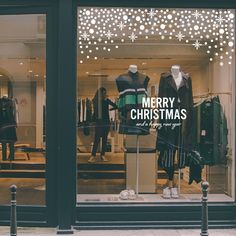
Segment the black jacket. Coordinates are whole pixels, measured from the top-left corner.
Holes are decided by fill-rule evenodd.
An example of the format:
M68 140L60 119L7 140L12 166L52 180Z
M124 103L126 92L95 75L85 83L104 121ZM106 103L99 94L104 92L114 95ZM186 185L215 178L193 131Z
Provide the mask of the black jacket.
M204 157L205 164L208 165L222 164L226 164L227 158L228 132L226 116L225 116L223 108L220 102L219 96L209 98L204 101L200 104L194 107L194 120L197 122L194 122L194 140L202 157Z
M109 111L109 105L112 106L113 109L110 109L110 110L117 109L117 105L111 101L111 100L107 98L107 99L102 100L100 104L97 103L99 102L93 101L94 111L93 117L96 122L110 123Z
M165 120L163 119L158 121L163 125L165 123L182 123L181 127L178 132L170 126L162 126L162 128L158 129L157 148L160 151L164 149L181 147L185 151L191 151L192 147L192 137L191 133L192 129L191 128L193 121L193 105L192 84L191 79L189 75L182 73L182 81L180 85L179 89L177 89L172 73L169 72L161 74L159 89L159 97L170 97L175 98L174 102L173 109L186 109L187 113L187 118L181 121L177 120Z

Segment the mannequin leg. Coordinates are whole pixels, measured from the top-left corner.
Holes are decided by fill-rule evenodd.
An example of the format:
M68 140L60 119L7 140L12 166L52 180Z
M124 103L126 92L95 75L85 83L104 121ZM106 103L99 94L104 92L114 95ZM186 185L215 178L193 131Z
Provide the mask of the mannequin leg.
M100 128L101 127L97 126L95 128L95 136L93 146L91 155L94 156L96 156L97 149L100 142L100 135L101 137L100 132Z
M108 135L110 128L111 127L104 127L103 133L102 136L102 143L101 156L105 155L106 150L107 146L107 141Z
M175 186L174 175L174 170L175 172L174 168L175 167L171 168L170 168L166 171L168 176L167 186L170 188L174 187Z
M5 161L7 160L7 144L4 142L2 142L2 160Z
M15 152L14 147L14 142L10 142L9 145L9 149L10 151L8 159L12 160L10 161L14 160L14 156Z

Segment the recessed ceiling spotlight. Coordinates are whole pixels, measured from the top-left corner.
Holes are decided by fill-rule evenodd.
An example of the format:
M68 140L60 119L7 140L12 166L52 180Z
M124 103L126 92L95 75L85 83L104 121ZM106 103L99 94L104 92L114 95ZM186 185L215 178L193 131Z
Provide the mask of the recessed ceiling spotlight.
M0 74L0 78L1 77L4 75Z
M19 65L23 65L24 63L23 62L19 62Z
M34 71L30 70L27 72L31 73Z

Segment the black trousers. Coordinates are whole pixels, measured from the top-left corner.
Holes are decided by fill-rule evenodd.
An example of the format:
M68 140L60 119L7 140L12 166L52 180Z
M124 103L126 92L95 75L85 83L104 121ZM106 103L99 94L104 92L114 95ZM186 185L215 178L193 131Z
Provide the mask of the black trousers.
M7 160L7 145L8 143L9 150L9 154L8 159L10 160L14 160L14 152L15 154L14 146L14 142L7 142L9 143L5 142L2 142L2 160Z
M95 134L93 146L92 151L92 156L96 156L97 149L100 142L100 138L102 140L102 144L101 155L105 155L106 148L107 144L107 139L110 128L110 124L108 123L102 123L98 122L100 123L96 123L95 130Z

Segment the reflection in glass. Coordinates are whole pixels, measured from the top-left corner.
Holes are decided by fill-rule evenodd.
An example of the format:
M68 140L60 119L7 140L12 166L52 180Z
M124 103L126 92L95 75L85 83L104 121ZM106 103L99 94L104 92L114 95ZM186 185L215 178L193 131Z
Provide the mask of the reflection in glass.
M19 204L44 204L45 200L45 181L44 177L45 171L45 90L46 69L45 67L46 53L46 32L45 15L5 15L0 17L0 26L1 30L0 35L0 140L1 144L0 163L0 193L0 204L9 204L10 200L9 187L13 184L17 185L17 199Z
M110 99L118 106L118 110L110 112L109 132L107 138L106 163L99 156L90 158L93 145L96 126L94 120L79 120L77 127L78 192L78 201L150 201L158 202L176 199L180 201L199 200L201 191L200 185L201 179L206 180L210 183L210 201L231 201L234 196L233 188L234 184L234 166L235 158L233 153L234 147L234 97L235 55L235 14L233 10L197 9L94 8L78 8L78 83L77 94L78 114L89 114L84 101L92 101L95 93L101 86L106 89ZM148 134L127 133L132 122L131 107L141 105L141 99L146 96L152 98L175 98L173 108L185 109L188 118L181 121L181 126L174 133L169 126L169 132L163 131L159 127L168 121L169 117L164 120L159 117L155 119L145 117L151 125ZM149 109L148 114L155 109L162 109L162 102ZM93 103L89 111L93 117ZM120 132L125 122L124 131ZM145 83L145 77L150 78ZM139 192L137 199L137 188Z

